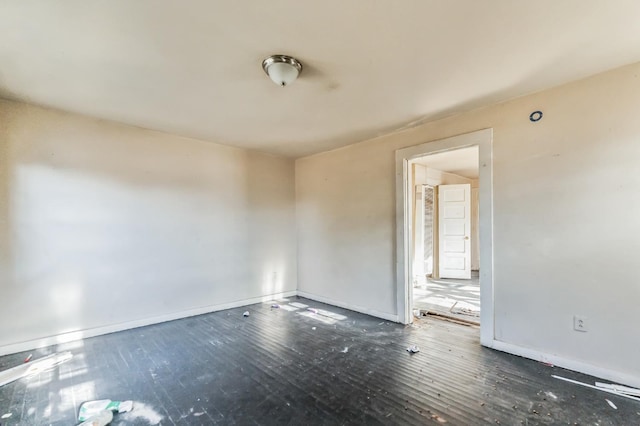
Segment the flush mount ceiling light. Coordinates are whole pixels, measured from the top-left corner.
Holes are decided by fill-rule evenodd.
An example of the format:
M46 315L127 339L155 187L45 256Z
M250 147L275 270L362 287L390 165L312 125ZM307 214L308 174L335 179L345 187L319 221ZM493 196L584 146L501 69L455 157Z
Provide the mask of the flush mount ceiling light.
M263 69L273 82L282 87L289 85L296 79L302 70L303 66L297 59L286 55L273 55L263 60L262 65Z

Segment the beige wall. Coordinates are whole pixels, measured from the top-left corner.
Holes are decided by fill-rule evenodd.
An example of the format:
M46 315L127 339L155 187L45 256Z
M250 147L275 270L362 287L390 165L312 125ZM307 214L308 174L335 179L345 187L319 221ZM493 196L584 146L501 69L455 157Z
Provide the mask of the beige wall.
M7 345L67 332L157 317L198 308L235 302L268 294L296 289L296 253L295 230L294 165L292 160L115 124L0 100L0 287L3 304L0 313L0 350Z
M494 128L494 195L495 335L497 340L544 353L565 357L587 365L614 371L626 377L640 377L637 348L640 335L634 319L640 292L637 272L640 255L640 173L637 165L640 158L640 64L636 64L512 101L458 115L399 133L295 161L299 252L299 290L390 315L396 315L395 230L395 150L485 128ZM572 330L574 313L588 317L590 332L580 333ZM528 115L539 108L545 115L539 123L530 123Z

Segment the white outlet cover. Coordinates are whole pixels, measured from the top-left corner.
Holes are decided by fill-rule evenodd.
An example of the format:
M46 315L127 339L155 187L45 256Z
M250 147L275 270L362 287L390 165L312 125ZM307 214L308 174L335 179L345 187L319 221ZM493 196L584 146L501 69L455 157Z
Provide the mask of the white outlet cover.
M582 332L586 332L588 331L588 327L587 318L583 316L574 315L574 330L577 331Z

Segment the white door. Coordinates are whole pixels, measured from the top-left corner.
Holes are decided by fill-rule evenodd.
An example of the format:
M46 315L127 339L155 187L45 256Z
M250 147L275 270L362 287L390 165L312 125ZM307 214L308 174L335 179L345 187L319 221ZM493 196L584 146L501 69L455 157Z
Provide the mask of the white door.
M438 185L438 208L439 274L440 278L454 278L471 279L471 246L470 242L471 228L471 218L470 211L471 199L470 195L471 191L470 184L460 184L456 185Z

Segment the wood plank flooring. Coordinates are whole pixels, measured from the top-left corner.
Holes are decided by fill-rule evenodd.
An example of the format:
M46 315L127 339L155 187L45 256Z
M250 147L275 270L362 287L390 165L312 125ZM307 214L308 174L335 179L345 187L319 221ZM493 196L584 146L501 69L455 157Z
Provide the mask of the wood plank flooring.
M594 378L480 347L478 329L428 318L408 327L297 297L289 301L324 310L323 315L282 302L280 309L272 309L269 302L106 335L34 351L34 359L56 351L71 350L75 358L51 371L0 387L0 415L11 413L11 417L0 420L1 425L74 425L80 403L93 399L134 400L133 412L115 415L113 425L414 425L433 424L464 425L496 424L511 425L563 424L598 425L640 425L640 403L552 379L551 373L591 383ZM0 357L0 370L18 365L28 352ZM405 349L414 343L422 349L411 356ZM616 404L617 411L608 405L607 398ZM252 313L247 319L241 315L246 309Z

